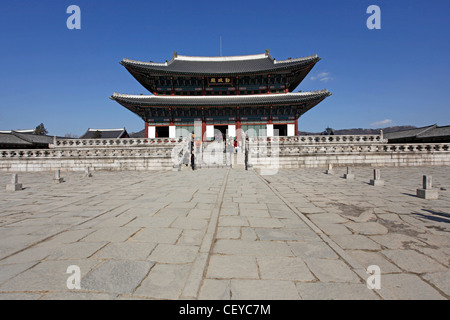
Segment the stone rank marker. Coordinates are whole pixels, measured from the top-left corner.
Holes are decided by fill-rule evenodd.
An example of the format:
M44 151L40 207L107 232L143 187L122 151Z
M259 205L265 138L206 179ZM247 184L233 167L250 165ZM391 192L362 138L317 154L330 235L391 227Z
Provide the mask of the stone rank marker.
M85 169L85 177L92 177L92 172L91 174L90 169L91 168L87 167Z
M55 173L55 175L53 179L54 182L57 183L63 183L64 181L64 180L61 176L60 170L57 170Z
M417 197L424 199L427 199L434 200L438 199L438 190L436 189L432 189L432 176L423 175L423 188L421 189L417 189Z
M332 164L328 164L328 169L326 170L326 174L333 175L334 173L333 169Z
M344 178L347 179L354 179L354 174L352 173L352 169L349 167L347 167L347 171L344 175Z
M22 184L18 183L18 175L16 174L12 174L11 183L6 185L6 190L9 191L19 191L23 189L22 186Z
M385 181L381 180L381 174L380 169L374 169L374 178L370 180L370 185L375 186L384 186L384 182Z

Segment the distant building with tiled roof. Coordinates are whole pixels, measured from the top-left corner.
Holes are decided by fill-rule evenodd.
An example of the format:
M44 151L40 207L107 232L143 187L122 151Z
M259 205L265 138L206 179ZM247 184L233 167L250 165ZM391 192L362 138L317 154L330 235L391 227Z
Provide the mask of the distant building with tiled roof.
M129 138L129 136L125 128L111 129L94 129L88 128L88 130L79 138L82 139L87 139L106 138L113 139L122 138Z
M428 126L412 129L393 132L389 133L385 133L384 136L388 141L390 143L413 143L450 142L450 126L437 126L437 124Z
M41 148L48 148L53 142L54 137L46 135L38 135L34 134L34 130L30 129L31 130L6 130L0 131L0 149L18 149Z

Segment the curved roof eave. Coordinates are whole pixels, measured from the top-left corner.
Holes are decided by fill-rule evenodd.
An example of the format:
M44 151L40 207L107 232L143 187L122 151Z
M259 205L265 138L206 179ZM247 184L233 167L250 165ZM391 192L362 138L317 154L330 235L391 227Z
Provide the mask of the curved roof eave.
M307 57L277 61L264 53L263 55L240 56L222 57L199 57L177 56L173 58L168 62L162 63L146 62L127 59L123 59L120 63L125 67L134 71L161 74L199 75L236 75L273 72L299 68L313 64L320 60L317 54ZM241 56L246 58L237 59Z
M114 93L110 98L122 104L141 106L154 106L167 107L171 106L175 107L180 106L234 106L238 105L242 106L249 105L291 104L294 103L300 103L314 100L323 99L331 95L331 94L327 89L313 92L290 93L265 95L266 94L253 95L219 96L167 96L145 95L131 95Z

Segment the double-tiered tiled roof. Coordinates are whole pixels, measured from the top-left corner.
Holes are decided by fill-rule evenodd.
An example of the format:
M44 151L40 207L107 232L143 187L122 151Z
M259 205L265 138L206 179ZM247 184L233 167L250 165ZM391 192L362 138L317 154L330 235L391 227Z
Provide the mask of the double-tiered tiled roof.
M300 58L276 61L267 50L264 54L218 57L179 56L175 51L171 60L164 63L147 62L124 59L120 62L142 85L154 95L134 95L114 93L111 98L141 117L144 121L169 122L184 121L188 122L194 119L209 119L239 121L243 119L267 121L276 120L294 120L332 94L326 90L311 92L292 92L320 59L317 55Z

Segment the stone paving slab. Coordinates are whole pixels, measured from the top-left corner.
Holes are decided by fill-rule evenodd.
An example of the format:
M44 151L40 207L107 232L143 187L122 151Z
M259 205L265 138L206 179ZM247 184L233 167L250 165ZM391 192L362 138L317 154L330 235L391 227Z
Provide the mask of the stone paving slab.
M136 290L134 294L139 297L145 297L159 299L178 299L182 292L185 282L188 277L191 266L188 264L156 264L149 274Z
M250 256L230 255L213 255L210 260L208 267L207 274L206 273L207 278L220 279L231 279L235 278L242 279L240 278L251 279L259 279L258 268L255 257Z
M52 183L53 172L19 173L19 180L26 189L16 192L0 191L0 299L249 299L253 300L282 299L449 299L450 233L450 192L438 189L439 200L424 200L415 196L415 189L420 188L423 174L432 175L436 187L450 189L450 172L447 167L382 168L385 185L381 187L370 186L368 182L372 177L372 169L367 167L353 168L355 179L348 181L342 178L345 168L334 167L335 175L326 175L322 169L284 169L271 176L261 176L257 172L225 168L148 173L95 171L92 178L86 179L82 173L61 172L66 182L57 185ZM68 289L66 283L70 275L66 272L69 265L78 265L81 271L81 289ZM381 289L368 289L366 269L372 265L380 266ZM6 185L10 179L10 174L0 173L0 184Z
M273 280L231 280L231 294L233 300L299 300L301 299L293 281Z
M308 282L304 283L300 282L296 284L300 297L305 300L371 300L378 299L377 295L372 291L367 289L366 284L342 283L330 283L318 282L312 283Z
M101 265L82 279L82 289L89 291L122 294L130 294L134 292L137 287L147 275L154 263L155 262L144 261L122 260L107 260Z

